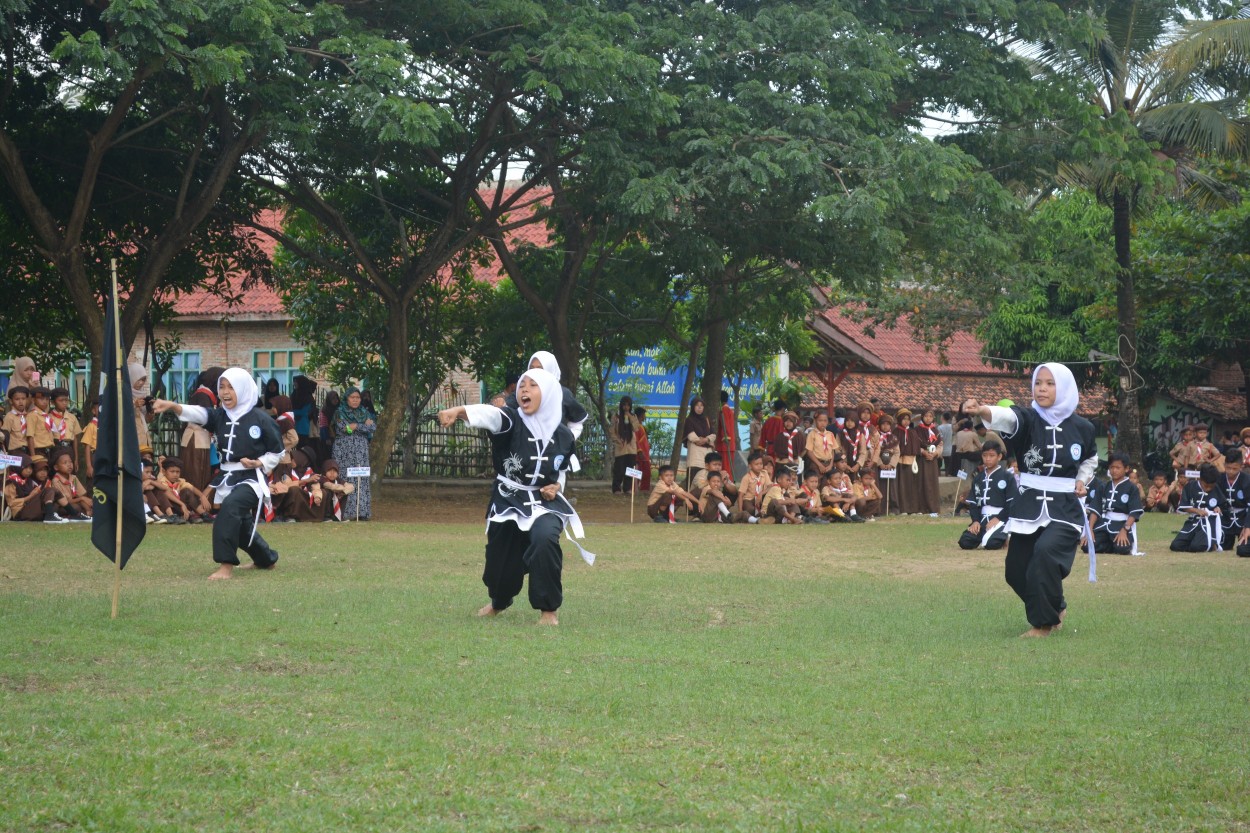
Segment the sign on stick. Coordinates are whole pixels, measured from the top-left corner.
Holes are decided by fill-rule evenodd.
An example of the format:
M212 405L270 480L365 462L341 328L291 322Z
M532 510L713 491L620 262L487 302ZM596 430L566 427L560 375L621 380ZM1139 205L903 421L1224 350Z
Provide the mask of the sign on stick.
M371 476L371 469L368 465L361 467L348 467L346 471L346 478L366 478Z
M626 476L637 480L641 480L643 476L642 470L636 468L628 467L624 470Z
M887 469L882 468L879 473L879 479L888 480L897 479L897 469L893 468Z

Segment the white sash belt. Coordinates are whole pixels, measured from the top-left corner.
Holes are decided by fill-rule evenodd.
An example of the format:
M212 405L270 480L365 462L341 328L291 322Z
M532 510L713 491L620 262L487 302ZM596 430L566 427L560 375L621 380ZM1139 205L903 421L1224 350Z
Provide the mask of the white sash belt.
M596 558L595 554L585 549L577 539L584 537L584 530L578 514L561 492L557 494L570 509L565 528L566 537L577 547L586 563L593 566ZM531 493L540 491L545 486L521 484L501 474L497 474L497 480L510 488Z
M1107 512L1104 516L1106 520L1116 522L1125 522L1129 520L1130 516L1126 513L1114 512Z
M987 518L998 515L1003 511L1002 507L990 506L987 505L982 508L982 514L983 518Z
M1021 473L1020 482L1021 487L1050 492L1075 493L1076 479L1072 478L1044 476L1026 473Z

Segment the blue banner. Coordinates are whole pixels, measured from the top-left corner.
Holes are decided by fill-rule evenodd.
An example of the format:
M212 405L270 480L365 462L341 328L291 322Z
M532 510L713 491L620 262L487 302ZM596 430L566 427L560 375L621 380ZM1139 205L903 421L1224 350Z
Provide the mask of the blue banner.
M688 369L684 366L676 369L667 368L658 362L659 348L628 352L624 361L614 366L607 380L608 400L614 402L627 395L633 399L635 405L646 407L649 417L675 417L681 404L680 400L685 384ZM745 400L763 401L766 394L766 380L763 376L744 379L738 394ZM733 379L723 378L721 387L730 393L730 405L736 409L738 404L734 397ZM697 380L691 396L698 393ZM713 409L719 407L719 402L709 403Z

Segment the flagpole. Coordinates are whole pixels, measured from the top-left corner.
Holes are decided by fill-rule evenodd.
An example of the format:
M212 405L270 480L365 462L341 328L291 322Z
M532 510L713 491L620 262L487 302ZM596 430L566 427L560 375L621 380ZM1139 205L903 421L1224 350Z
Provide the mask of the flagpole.
M111 618L116 620L118 613L122 566L122 547L124 507L124 448L123 399L124 391L122 375L122 369L125 365L121 358L122 354L116 261L114 257L111 261L112 301L112 310L117 362L116 379L117 402L114 403L118 435L117 458L118 463L116 501L116 532L114 558L115 566Z

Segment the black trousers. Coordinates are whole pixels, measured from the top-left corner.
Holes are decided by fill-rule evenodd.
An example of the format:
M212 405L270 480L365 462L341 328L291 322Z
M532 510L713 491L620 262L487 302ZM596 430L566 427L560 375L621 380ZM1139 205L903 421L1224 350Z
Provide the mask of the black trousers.
M1059 613L1066 608L1061 582L1070 574L1081 532L1063 523L1052 522L1047 526L1029 535L1011 534L1005 561L1005 577L1007 582L1025 604L1027 621L1034 627L1054 626L1060 623Z
M630 491L630 485L625 475L625 468L635 466L637 457L635 454L615 456L613 466L612 489L613 493L617 493L623 491L627 492Z
M1110 533L1107 529L1094 530L1094 545L1096 553L1104 553L1124 555L1131 555L1133 551L1131 530L1129 536L1130 543L1126 546L1120 546L1115 543L1115 536Z
M559 536L563 529L563 518L553 514L545 514L538 517L528 531L522 531L514 521L493 522L488 525L485 566L482 579L487 588L494 610L503 610L509 607L522 588L525 575L529 574L529 600L534 610L557 611L562 603L562 551L559 544Z
M257 568L272 568L278 559L278 553L267 544L258 532L252 538L252 533L260 498L252 488L244 486L236 486L222 503L213 524L212 534L214 563L240 565L236 550L242 549L250 555Z
M1225 550L1232 550L1236 548L1236 543L1244 528L1238 519L1228 518L1223 519L1223 529L1222 548Z
M1208 518L1200 518L1198 523L1187 523L1172 541L1170 545L1170 550L1180 552L1207 552L1216 548L1208 527Z
M1008 538L1005 524L1000 524L984 545L985 550L1000 550L1007 544ZM961 549L968 550L980 548L985 532L983 528L979 534L974 534L966 528L957 542Z

